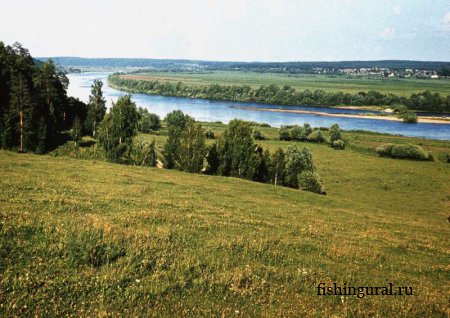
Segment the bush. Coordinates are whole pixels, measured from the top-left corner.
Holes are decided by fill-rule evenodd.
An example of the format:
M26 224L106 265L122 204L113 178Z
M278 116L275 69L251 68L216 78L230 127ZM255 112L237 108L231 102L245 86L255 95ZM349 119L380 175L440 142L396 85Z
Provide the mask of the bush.
M161 122L160 118L156 114L150 113L145 109L139 108L140 118L139 122L138 123L138 130L143 133L151 133L151 132L159 130L161 127Z
M259 129L253 128L253 130L252 135L255 140L264 140L265 138L261 131Z
M399 115L399 118L402 118L404 123L417 123L418 119L417 115L413 112L411 111L407 111L402 113Z
M376 148L376 152L382 157L391 157L392 149L395 146L392 144L385 144Z
M308 135L307 140L308 141L310 142L321 143L325 141L325 139L321 131L320 130L316 130L314 131Z
M334 148L334 142L338 140L342 140L343 138L342 133L338 124L335 124L331 126L329 130L330 143Z
M213 139L215 138L215 134L214 133L211 129L210 127L209 127L206 132L205 135L206 138L209 139Z
M302 190L316 193L325 194L325 193L322 181L320 180L319 175L315 172L307 171L303 171L299 174L298 179L298 181L299 185Z
M408 144L402 145L386 144L377 148L376 150L379 155L385 157L389 157L402 159L423 160L429 160L430 158L429 154L421 147L416 145Z
M288 128L283 126L279 129L279 138L280 140L284 140L286 141L290 140L290 132Z
M157 163L157 154L154 140L152 143L148 143L137 141L132 144L130 156L130 163L134 165L151 167L155 167Z
M294 126L293 126L290 132L290 136L292 140L296 140L301 141L299 140L304 140L306 136L305 135L305 130L300 126L296 125Z
M335 140L334 142L333 140L332 146L333 148L338 149L343 149L345 148L345 144L343 140Z

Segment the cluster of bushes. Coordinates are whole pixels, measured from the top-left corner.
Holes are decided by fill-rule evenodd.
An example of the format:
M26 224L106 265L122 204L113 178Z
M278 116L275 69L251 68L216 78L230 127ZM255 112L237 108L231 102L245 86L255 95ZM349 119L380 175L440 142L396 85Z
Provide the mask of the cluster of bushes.
M380 156L385 157L397 158L401 159L424 160L432 160L432 156L421 147L416 145L408 144L399 145L395 144L385 144L375 149Z
M306 123L302 126L299 125L281 126L279 130L279 139L287 141L291 140L298 141L305 141L317 143L322 143L327 142L327 140L322 132L322 129L312 129L308 123ZM337 149L343 149L345 145L340 127L336 124L335 124L330 127L329 132L329 139L328 141L331 146Z
M280 148L273 154L254 143L254 130L251 123L240 120L232 120L226 129L216 142L207 147L205 143L205 134L201 125L192 118L180 111L175 111L168 114L165 120L167 125L168 133L168 138L163 150L163 160L165 168L195 173L204 173L212 175L229 176L247 179L252 181L270 183L324 194L323 185L318 175L310 153L309 148L299 149L295 146L290 146L286 153Z
M140 119L139 118L138 127L139 132L146 133L153 133L161 129L161 121L158 115L151 113L146 109L139 107L138 111Z
M397 113L399 118L403 119L403 122L408 123L416 123L418 119L416 114L412 111L407 108L406 106L402 105L394 105L393 109L395 113Z
M326 92L322 90L309 90L299 91L287 85L282 87L275 85L261 86L258 88L253 88L248 85L235 85L231 86L215 84L200 86L192 86L184 84L180 82L176 83L130 79L121 77L120 74L113 74L108 79L109 85L126 91L160 95L201 98L219 100L223 100L247 102L270 103L284 105L300 105L323 106L351 105L355 106L370 105L384 106L385 105L404 104L410 109L444 112L450 112L450 95L445 96L427 91L417 94L412 94L409 98L390 94L383 94L377 91L371 90L367 92L359 92L354 94L341 92Z

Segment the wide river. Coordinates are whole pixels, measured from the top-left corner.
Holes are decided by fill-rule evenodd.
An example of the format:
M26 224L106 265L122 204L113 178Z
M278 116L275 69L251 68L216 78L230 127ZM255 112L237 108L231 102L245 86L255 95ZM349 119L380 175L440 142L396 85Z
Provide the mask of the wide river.
M319 116L311 114L302 114L275 112L270 112L233 108L229 106L247 106L263 108L285 108L329 113L356 114L368 112L361 110L335 109L318 107L296 106L284 106L253 103L246 103L172 97L141 94L131 94L134 102L140 107L146 108L151 112L164 118L167 113L179 109L200 121L212 122L219 121L226 123L235 118L269 124L274 127L285 125L309 123L314 127L328 127L335 123L345 130L364 130L415 137L445 140L450 140L450 124L435 124L423 123L409 124L384 120ZM101 79L104 84L103 90L108 106L119 97L128 93L109 87L106 82L109 72L93 72L89 73L77 73L67 74L70 81L68 95L76 97L87 103L91 85L95 79Z

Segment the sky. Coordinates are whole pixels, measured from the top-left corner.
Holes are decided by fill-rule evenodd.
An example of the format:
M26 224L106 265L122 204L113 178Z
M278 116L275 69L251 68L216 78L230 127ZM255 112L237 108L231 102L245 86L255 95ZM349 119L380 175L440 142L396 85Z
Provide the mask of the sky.
M398 59L417 60L450 61L450 1L445 0L206 0L42 0L0 0L0 40L7 44L17 41L30 50L31 55L39 57L62 56L97 57L172 58L229 61L324 61Z

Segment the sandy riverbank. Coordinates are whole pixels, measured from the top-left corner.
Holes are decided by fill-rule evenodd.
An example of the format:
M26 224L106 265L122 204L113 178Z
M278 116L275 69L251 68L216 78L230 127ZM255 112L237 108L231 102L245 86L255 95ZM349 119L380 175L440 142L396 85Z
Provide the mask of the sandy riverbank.
M379 115L369 115L347 114L336 114L312 111L307 111L291 109L282 109L264 108L244 106L230 106L231 108L247 110L263 111L270 112L282 112L286 113L309 114L318 116L335 117L352 118L371 119L382 120L395 121L402 122L403 120L394 116L390 115L383 116ZM418 122L421 123L447 124L450 124L450 120L442 119L444 118L424 116L418 118Z

